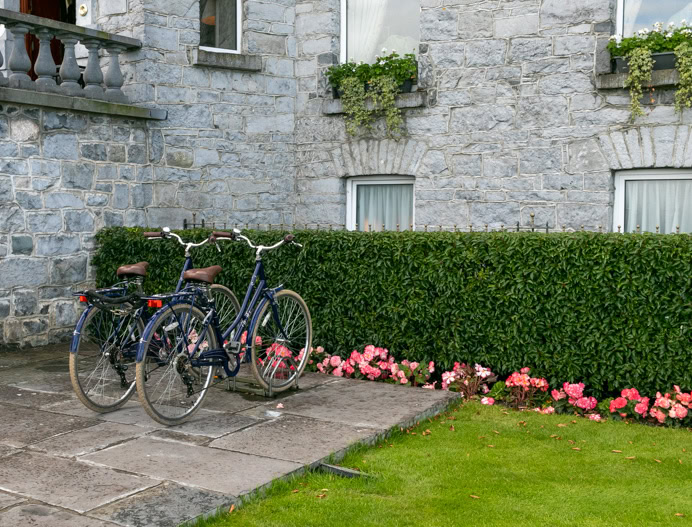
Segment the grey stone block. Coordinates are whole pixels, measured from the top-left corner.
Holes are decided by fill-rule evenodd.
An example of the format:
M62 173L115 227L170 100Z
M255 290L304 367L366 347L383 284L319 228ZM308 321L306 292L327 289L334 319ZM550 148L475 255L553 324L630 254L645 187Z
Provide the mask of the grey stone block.
M28 166L27 162L23 160L5 159L0 159L0 173L12 175L24 175L28 174Z
M487 224L490 228L497 228L503 225L508 225L515 224L520 218L520 209L518 203L510 202L472 202L470 210L470 223L477 227L483 226Z
M86 115L67 111L55 111L50 110L44 111L43 118L43 129L46 131L61 130L76 131L80 132L86 130L88 123Z
M574 25L583 22L590 23L597 22L610 21L611 15L611 4L609 1L595 0L583 0L579 2L565 2L561 0L544 0L541 6L540 13L540 18L541 28L565 25Z
M18 317L33 315L38 314L38 297L35 290L15 290L13 294L14 311L14 315Z
M457 37L462 40L482 38L493 37L493 13L489 10L467 11L468 8L463 8L462 14L459 18Z
M543 93L549 95L553 95L577 93L583 93L595 91L595 87L592 82L590 76L583 73L575 72L567 74L559 74L551 75L541 78L539 82L539 90Z
M12 254L17 255L31 255L33 248L33 240L31 236L23 235L13 235L12 238Z
M507 50L507 42L503 40L493 40L489 39L487 40L470 41L466 43L465 51L466 55L466 67L472 67L492 66L504 64Z
M88 211L84 210L69 210L64 212L65 228L67 232L93 232L94 226L94 222L92 214Z
M539 128L565 126L569 123L569 116L567 99L563 97L554 97L539 96L535 97L523 97L519 99L519 106L517 116L517 125L521 128Z
M68 254L72 254L78 251L81 246L79 236L73 235L55 234L57 235L45 236L37 236L37 245L36 254L43 256L52 256Z
M80 143L80 149L81 157L91 160L98 161L105 161L107 158L106 144L102 143Z
M15 194L15 200L24 210L41 209L43 206L42 200L41 198L41 194L31 192L17 191Z
M30 232L45 233L57 232L63 229L63 224L60 212L31 212L26 215L28 229Z
M119 144L109 144L108 147L108 160L114 163L122 163L126 162L126 146Z
M600 225L607 229L610 225L610 207L606 204L597 204L593 205L581 203L565 203L557 205L557 221L559 225L565 225L569 228L576 229L580 229L582 225L587 229L596 230Z
M272 35L248 30L244 36L247 40L248 52L253 53L275 55L282 55L286 53L286 36Z
M11 128L11 133L10 137L15 141L20 142L30 142L37 141L39 137L39 122L32 119L21 118L17 118L12 120L10 124Z
M552 41L548 38L515 38L511 40L509 51L509 62L515 62L534 61L538 59L542 59L552 55ZM536 69L536 65L528 64L524 67ZM540 72L538 71L532 71L529 73Z
M95 168L92 163L81 162L77 163L63 163L63 169L62 184L65 189L75 189L88 190L92 188L94 179Z
M72 160L78 159L77 137L75 134L69 133L57 133L43 136L43 155L48 158Z
M537 13L517 16L512 16L508 18L495 18L494 22L495 26L494 31L494 36L498 38L503 38L523 35L536 34L538 31L538 26L539 18Z
M129 204L129 189L128 185L124 184L117 184L114 186L113 203L113 208L118 209L124 209L128 208Z
M468 107L451 109L450 131L454 133L468 133L472 132L509 129L512 125L514 120L514 107L507 105L477 105Z
M541 148L527 149L520 151L520 174L533 174L559 171L561 169L562 159L561 149L558 146L553 148Z
M425 41L448 40L452 40L457 37L458 19L458 14L456 10L450 9L431 9L422 11L420 21L421 40Z
M45 259L23 258L8 258L0 261L0 288L11 288L20 285L25 287L40 285L48 282L48 261Z

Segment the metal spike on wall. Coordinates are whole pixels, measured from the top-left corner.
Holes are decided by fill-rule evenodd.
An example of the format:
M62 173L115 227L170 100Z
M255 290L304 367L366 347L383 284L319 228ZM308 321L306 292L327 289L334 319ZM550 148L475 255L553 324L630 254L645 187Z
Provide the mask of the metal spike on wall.
M680 234L680 226L676 226L676 234Z
M656 225L656 233L658 234L660 229L659 225Z
M621 233L621 225L618 225L618 233Z

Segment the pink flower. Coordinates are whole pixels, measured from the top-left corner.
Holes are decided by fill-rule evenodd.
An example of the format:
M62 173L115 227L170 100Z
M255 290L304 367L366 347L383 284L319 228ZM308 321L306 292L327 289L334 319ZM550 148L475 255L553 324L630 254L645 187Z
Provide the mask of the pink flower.
M557 401L562 399L566 397L564 390L560 389L559 391L555 389L553 390L552 390L551 394L554 400Z
M339 377L343 377L343 372L341 367L338 367L334 369L332 373L333 375Z
M401 364L404 366L408 366L407 367L409 366L409 361L407 360L403 360L402 362L401 360Z
M656 407L652 407L650 411L650 415L654 418L662 425L665 421L666 417L665 413L660 410Z
M355 371L355 370L350 364L346 364L343 368L347 376L351 376Z
M324 367L322 363L318 363L317 366L316 366L319 372L324 373L325 371Z
M691 401L692 403L692 394L688 393L678 393L680 394L676 395L676 399L686 406L690 404Z
M406 384L408 383L408 379L404 377L405 378L401 378L400 381L401 384Z
M442 373L442 383L448 385L455 381L456 377L456 376L455 372L451 371L446 372Z
M549 406L540 411L542 412L540 413L547 415L552 414L555 412L555 408L551 406Z
M492 374L491 370L489 368L485 368L481 365L479 364L475 364L475 366L476 376L485 379L491 376Z
M657 392L655 401L654 406L666 409L670 408L671 405L670 394L666 393L663 397L660 392Z
M680 392L681 394L681 390L679 386L678 385L674 385L674 391L679 394Z
M494 398L490 397L483 397L481 400L481 404L486 405L494 405L495 401Z
M613 413L617 410L623 408L627 405L628 401L623 397L619 397L611 401L609 407L610 412Z
M365 361L369 362L373 360L375 356L375 350L374 346L370 345L368 347L367 345L362 356Z
M402 380L406 378L404 371L400 370L397 372L397 376Z
M329 363L330 365L335 368L339 367L342 363L342 361L340 357L335 355L334 356L333 355L329 361Z
M410 368L412 372L419 366L419 363L417 362L411 362L409 365Z
M641 399L639 403L635 405L634 410L635 412L643 417L646 417L648 409L649 400L650 399L646 397Z
M535 387L539 389L544 392L548 390L549 386L547 380L543 378L531 378L530 381L531 386Z
M436 381L431 384L429 383L422 386L422 388L427 389L434 390L437 381Z
M381 349L380 354L380 358L383 360L387 360L388 356L389 353L387 349Z
M481 390L483 394L486 394L490 392L490 389L487 384L483 384L481 387Z
M428 371L431 373L433 373L435 370L434 362L432 361L430 361L428 365Z
M400 370L398 364L392 362L390 370L392 375L392 376L397 375Z
M688 413L688 409L682 405L677 403L672 406L669 412L669 417L673 418L682 419L686 417Z
M389 363L388 363L384 361L379 361L378 365L381 370L385 371L389 369Z
M320 354L324 353L324 348L322 346L318 346L317 349L317 353Z
M355 350L351 352L350 358L354 364L360 363L363 359L361 354L357 351Z
M567 395L575 399L580 399L583 395L583 391L585 386L584 383L573 384L563 383L563 388Z
M596 413L597 414L590 414L589 417L590 420L598 422L602 421L602 418L600 414Z
M522 374L526 374L530 373L530 368L528 367L523 367L525 368L521 368L520 373Z
M582 397L576 401L576 406L586 411L589 411L595 408L597 404L597 400L593 397Z
M641 398L639 393L637 389L636 388L632 388L630 389L626 389L622 390L621 395L623 397L629 400L639 401Z
M330 361L330 357L325 357L327 358L323 359L322 364L325 368L329 366Z

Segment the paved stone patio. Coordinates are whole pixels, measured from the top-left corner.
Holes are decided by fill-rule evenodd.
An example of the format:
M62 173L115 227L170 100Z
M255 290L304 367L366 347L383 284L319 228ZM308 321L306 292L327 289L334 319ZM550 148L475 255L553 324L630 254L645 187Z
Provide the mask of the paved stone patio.
M0 525L22 525L58 527L115 526L173 526L238 502L239 498L270 483L274 479L302 471L307 466L316 466L334 453L338 457L356 442L371 442L394 426L409 424L441 410L454 397L451 393L407 388L388 384L335 378L313 373L304 374L299 391L291 391L273 399L227 391L220 385L213 388L202 408L188 423L166 429L151 420L138 403L136 396L121 410L108 414L97 414L84 407L73 394L69 379L67 345L20 351L0 351L0 513Z

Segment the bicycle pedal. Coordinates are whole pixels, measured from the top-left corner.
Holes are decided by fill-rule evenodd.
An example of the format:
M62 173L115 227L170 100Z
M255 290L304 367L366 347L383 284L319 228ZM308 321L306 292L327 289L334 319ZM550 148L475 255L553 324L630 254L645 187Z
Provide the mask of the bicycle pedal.
M227 353L231 353L235 355L239 354L241 351L241 347L242 345L240 341L228 341L228 342L224 344L224 349Z

